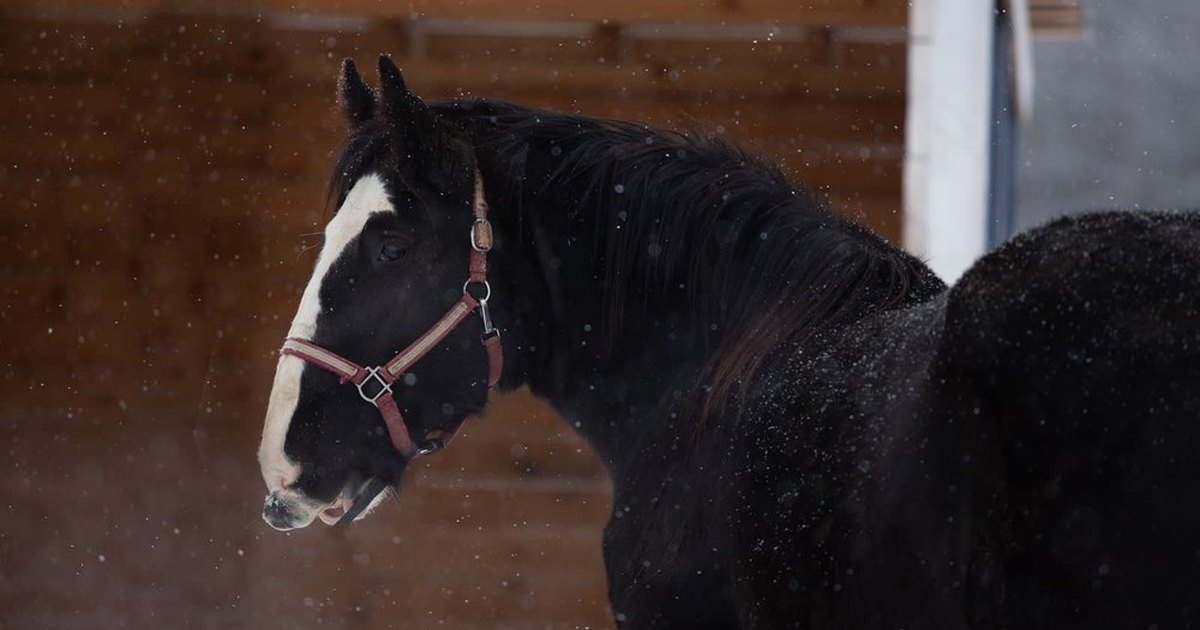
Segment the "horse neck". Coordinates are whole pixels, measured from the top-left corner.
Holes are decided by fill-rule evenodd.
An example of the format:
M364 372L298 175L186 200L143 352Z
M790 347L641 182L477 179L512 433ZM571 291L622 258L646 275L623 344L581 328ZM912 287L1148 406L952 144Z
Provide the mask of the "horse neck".
M919 263L868 233L835 218L777 174L719 147L708 149L629 126L612 143L640 142L639 131L672 153L669 160L588 159L564 136L560 145L532 142L519 155L480 151L480 162L499 231L507 244L493 276L521 299L510 302L508 347L513 357L516 379L551 401L592 445L615 474L652 454L656 460L687 455L695 445L709 387L732 389L762 366L763 360L823 327L845 324L888 306L913 302L939 291L943 286ZM719 405L704 420L705 440L717 439L734 418ZM554 145L573 160L567 169L554 154ZM597 142L597 153L613 149Z

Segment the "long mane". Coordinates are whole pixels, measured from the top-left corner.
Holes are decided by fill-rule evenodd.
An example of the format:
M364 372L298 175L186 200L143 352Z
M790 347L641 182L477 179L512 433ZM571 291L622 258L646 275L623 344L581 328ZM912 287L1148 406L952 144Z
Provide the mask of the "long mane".
M776 348L804 341L823 328L846 323L867 314L927 299L946 288L922 262L890 245L866 229L839 218L770 163L750 155L707 133L679 134L630 123L540 111L489 101L469 101L445 105L438 109L452 118L466 114L486 120L493 132L482 139L508 166L512 190L493 191L519 212L526 199L569 191L566 212L595 217L598 263L603 270L606 332L619 335L629 300L677 299L680 286L695 318L710 324L703 329L717 331L713 362L708 367L706 409L735 390L745 392L762 363ZM543 154L553 159L537 163Z

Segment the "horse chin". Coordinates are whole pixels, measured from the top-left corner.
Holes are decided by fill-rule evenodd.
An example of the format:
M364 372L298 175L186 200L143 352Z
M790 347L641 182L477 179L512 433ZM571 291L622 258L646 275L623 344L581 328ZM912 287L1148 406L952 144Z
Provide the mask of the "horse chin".
M335 503L319 512L318 517L324 525L331 526L336 524L349 508L352 503L352 500L342 495ZM361 518L367 512L364 509L364 513L357 518Z
M320 511L317 516L325 525L331 526L339 523L349 510L350 512L362 493L368 492L370 484L365 484L355 495L342 494L331 504ZM377 491L366 506L354 517L353 522L361 520L377 508L386 496L386 492Z

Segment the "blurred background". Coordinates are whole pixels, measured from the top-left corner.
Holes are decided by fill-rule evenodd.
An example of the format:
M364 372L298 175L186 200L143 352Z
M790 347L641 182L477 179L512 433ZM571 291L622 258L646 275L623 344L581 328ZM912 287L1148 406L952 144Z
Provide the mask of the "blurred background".
M1040 38L1033 43L1036 82L1032 119L1022 133L1017 228L1032 227L1067 212L1113 208L1199 209L1200 201L1200 117L1195 110L1200 97L1200 2L1189 0L1085 0L1086 29L1080 38Z
M247 627L414 628L610 628L599 543L610 505L608 483L597 460L551 411L523 393L501 397L453 446L411 469L402 500L347 531L318 527L281 535L259 519L264 490L254 458L275 357L314 260L324 221L326 183L345 131L335 111L336 65L347 56L369 69L380 52L393 54L415 91L428 99L484 95L547 108L646 122L679 130L710 129L778 161L838 211L930 259L948 279L1017 227L1087 206L1185 203L1200 184L1166 147L1199 137L1186 105L1196 102L1197 12L1193 0L1022 0L1010 2L943 0L590 0L245 1L93 0L53 3L7 0L0 7L0 579L0 628Z

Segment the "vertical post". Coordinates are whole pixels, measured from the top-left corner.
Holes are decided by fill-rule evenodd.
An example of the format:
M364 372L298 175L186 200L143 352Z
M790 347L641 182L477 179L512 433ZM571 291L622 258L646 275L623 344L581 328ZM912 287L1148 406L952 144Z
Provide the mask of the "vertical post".
M988 205L990 178L992 83L994 63L994 3L990 0L913 0L909 18L909 64L905 170L904 174L905 244L909 250L927 260L935 272L948 282L954 282L986 249L988 236Z
M994 19L994 38L991 120L992 125L988 220L987 227L987 248L991 249L1000 245L1013 234L1015 227L1016 205L1017 141L1014 83L1011 79L1010 70L1013 66L1013 31L1008 12L997 12Z
M1031 40L1031 29L1027 0L1002 0L1003 11L996 11L993 79L992 118L993 129L988 244L989 249L999 246L1015 233L1017 225L1017 179L1019 171L1019 143L1021 127L1032 117L1032 96L1033 80Z

